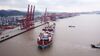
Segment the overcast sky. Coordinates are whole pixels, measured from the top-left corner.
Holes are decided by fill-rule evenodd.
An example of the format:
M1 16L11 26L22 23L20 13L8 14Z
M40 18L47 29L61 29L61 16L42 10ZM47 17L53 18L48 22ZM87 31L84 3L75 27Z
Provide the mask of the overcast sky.
M27 4L31 4L36 6L36 10L43 11L44 11L45 8L48 8L48 11L61 12L77 12L92 11L100 11L100 0L0 0L0 9L14 9L24 11L27 9Z

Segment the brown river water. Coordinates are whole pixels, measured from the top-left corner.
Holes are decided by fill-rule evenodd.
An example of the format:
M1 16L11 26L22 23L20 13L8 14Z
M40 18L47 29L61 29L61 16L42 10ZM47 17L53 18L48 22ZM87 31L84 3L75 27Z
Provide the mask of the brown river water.
M37 38L39 34L41 31L41 29L45 26L42 26L27 32L15 37L5 41L1 43L0 44L0 56L100 56L100 49L94 49L90 47L91 42L92 43L96 44L100 42L100 15L94 14L85 14L83 15L78 16L74 17L73 17L62 19L57 20L56 22L56 26L54 35L53 42L52 46L51 46L48 48L42 50L38 49L37 44ZM68 27L70 26L76 26L74 27Z

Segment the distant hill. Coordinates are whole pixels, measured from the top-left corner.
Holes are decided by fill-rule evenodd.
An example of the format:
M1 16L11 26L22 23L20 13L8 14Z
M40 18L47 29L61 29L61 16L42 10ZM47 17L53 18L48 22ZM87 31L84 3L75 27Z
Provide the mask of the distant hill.
M91 11L89 12L76 12L79 14L100 14L100 11Z
M16 10L0 10L0 15L1 17L6 16L13 16L24 15L22 16L26 15L26 12L24 12ZM39 12L35 12L35 15L40 15L42 13Z

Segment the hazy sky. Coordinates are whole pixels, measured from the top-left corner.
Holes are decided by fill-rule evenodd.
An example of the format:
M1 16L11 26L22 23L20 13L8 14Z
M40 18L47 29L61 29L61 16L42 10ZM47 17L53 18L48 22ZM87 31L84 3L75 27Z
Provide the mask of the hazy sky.
M53 11L58 12L56 11L63 12L76 12L91 11L95 11L99 10L100 12L100 0L0 0L0 9L11 9L22 10L20 11L24 10L24 12L27 8L27 4L37 5L36 6L36 10L43 11L44 11L45 8L48 8L48 11Z

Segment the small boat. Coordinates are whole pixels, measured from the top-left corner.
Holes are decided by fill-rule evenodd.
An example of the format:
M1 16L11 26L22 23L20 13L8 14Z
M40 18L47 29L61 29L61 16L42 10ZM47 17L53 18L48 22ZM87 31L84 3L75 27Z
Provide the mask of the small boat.
M71 26L67 26L70 27L77 27L75 26L69 25Z
M100 48L100 45L97 45L91 44L91 47L94 48Z

